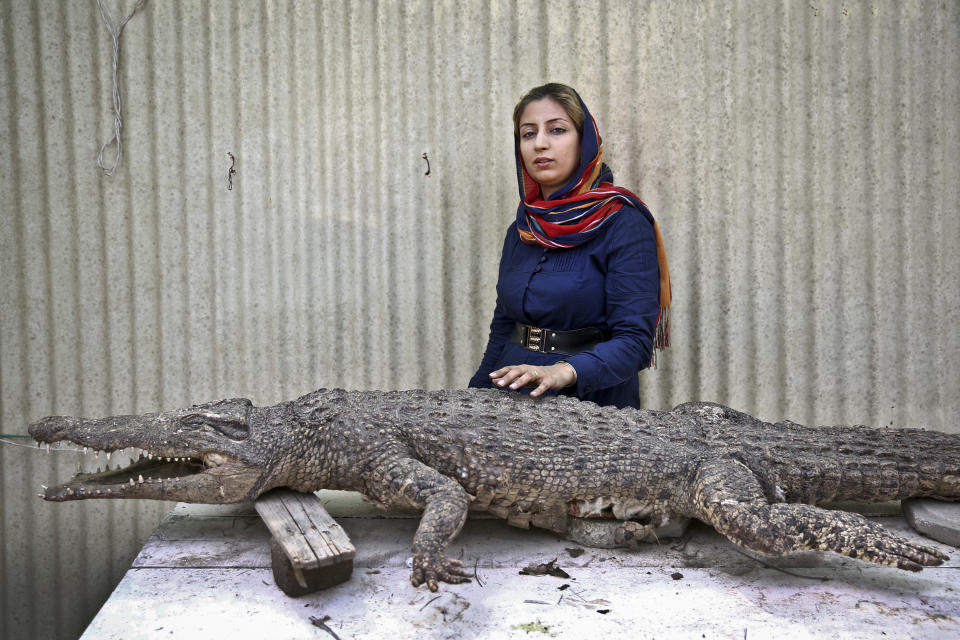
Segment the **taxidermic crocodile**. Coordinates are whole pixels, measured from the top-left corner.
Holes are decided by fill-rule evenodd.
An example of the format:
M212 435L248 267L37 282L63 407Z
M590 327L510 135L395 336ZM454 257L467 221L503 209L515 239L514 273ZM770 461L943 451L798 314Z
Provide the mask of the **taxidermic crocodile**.
M738 545L762 553L780 555L799 550L831 551L872 562L915 571L948 558L935 549L904 540L859 515L812 506L840 500L867 502L916 497L960 499L960 436L929 431L835 427L808 428L789 422L771 424L713 403L687 403L668 412L607 408L565 397L537 399L496 390L357 392L321 389L295 400L260 408L243 399L226 400L164 413L94 419L49 417L31 425L28 432L40 443L72 442L99 451L141 449L141 458L126 469L79 475L64 485L45 489L44 499L58 501L94 498L142 498L207 503L246 502L281 485L302 492L330 489L355 490L381 506L415 507L424 512L413 542L413 584L436 590L438 581L457 583L468 580L462 564L443 552L464 524L469 508L489 512L521 527L538 526L565 535L570 517L616 518L617 541L629 545L675 516L702 519Z

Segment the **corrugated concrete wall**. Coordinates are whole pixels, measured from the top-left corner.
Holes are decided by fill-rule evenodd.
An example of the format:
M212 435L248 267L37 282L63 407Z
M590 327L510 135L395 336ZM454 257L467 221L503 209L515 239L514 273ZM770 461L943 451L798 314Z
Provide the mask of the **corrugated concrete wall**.
M617 182L638 191L661 221L675 279L674 346L642 380L642 398L654 409L693 399L721 401L766 418L812 423L860 422L959 430L960 397L960 5L953 2L571 2L148 0L121 34L122 158L116 174L106 178L95 165L100 146L111 136L112 45L95 2L0 0L0 432L23 433L29 420L48 413L98 414L143 411L233 395L268 404L326 385L358 389L464 386L480 358L492 309L499 247L516 205L510 121L512 106L527 88L552 79L578 88L598 121ZM40 562L10 523L25 518L42 528L58 517L12 480L3 464L5 628L23 593L66 598L62 581L23 584L24 568ZM105 519L111 540L136 538L126 513ZM99 536L81 534L75 543L88 553L107 553ZM103 0L118 21L135 2ZM237 158L232 190L228 188L229 152ZM37 638L39 621L20 617Z

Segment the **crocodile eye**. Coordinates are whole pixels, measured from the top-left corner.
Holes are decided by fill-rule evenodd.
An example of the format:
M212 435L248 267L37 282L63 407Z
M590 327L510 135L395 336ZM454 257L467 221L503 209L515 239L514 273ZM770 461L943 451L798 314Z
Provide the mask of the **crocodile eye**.
M246 440L249 436L249 427L245 419L234 416L227 416L206 412L199 412L182 417L182 423L185 427L196 429L211 428L227 438L235 441Z
M249 437L249 426L244 422L240 422L233 419L216 419L212 421L211 426L221 434L235 441L244 440Z

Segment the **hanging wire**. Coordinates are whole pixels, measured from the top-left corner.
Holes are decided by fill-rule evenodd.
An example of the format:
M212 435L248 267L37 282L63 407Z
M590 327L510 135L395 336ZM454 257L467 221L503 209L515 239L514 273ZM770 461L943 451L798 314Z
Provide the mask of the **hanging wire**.
M120 133L122 125L118 70L119 66L119 41L123 28L146 0L138 0L129 14L118 24L114 26L112 14L104 5L102 0L97 1L101 15L107 29L111 36L113 44L113 56L112 60L113 82L112 94L114 113L114 136L102 145L97 163L107 176L111 176L121 160L122 148ZM108 169L104 164L103 155L106 148L116 140L117 153L113 163Z
M7 438L32 439L30 436L17 434L0 434L0 443L12 446L27 448L40 452L46 452L35 444L24 444L8 440ZM56 447L51 447L50 452L83 452L78 448Z

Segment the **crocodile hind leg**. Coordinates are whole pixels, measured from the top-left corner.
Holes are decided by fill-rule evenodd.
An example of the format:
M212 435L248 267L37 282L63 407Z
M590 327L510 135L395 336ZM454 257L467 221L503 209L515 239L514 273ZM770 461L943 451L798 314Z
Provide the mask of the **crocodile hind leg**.
M411 458L392 459L375 470L367 484L367 494L386 504L423 510L423 514L413 542L413 571L410 580L415 587L425 583L431 591L438 591L438 581L453 583L470 582L461 561L445 556L445 550L450 541L459 533L466 519L470 498L460 484L419 461Z
M713 526L731 541L750 550L772 555L780 555L803 550L829 551L871 562L918 572L922 567L939 565L948 557L933 548L911 542L890 532L880 525L857 514L841 511L832 511L805 504L768 503L754 474L743 464L730 458L707 461L700 467L694 487L694 516Z

